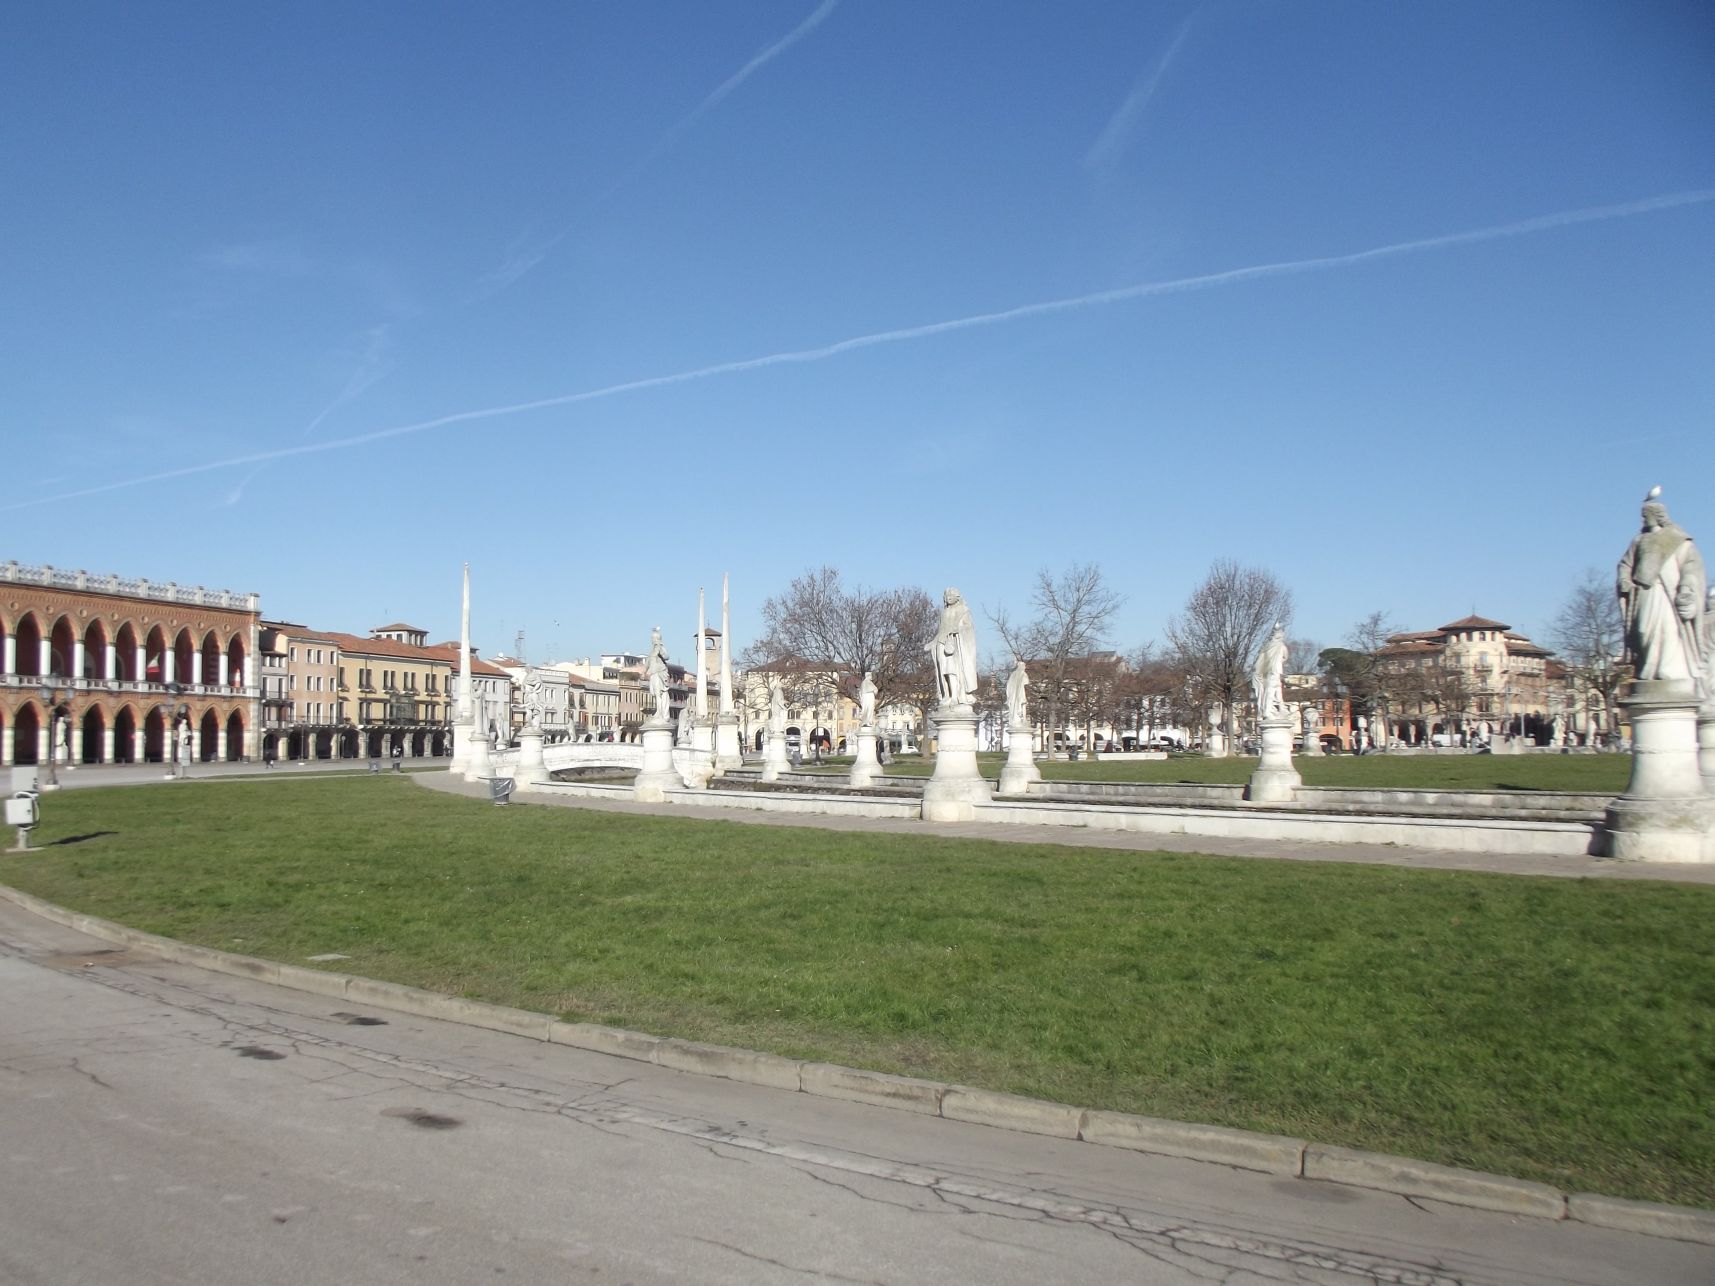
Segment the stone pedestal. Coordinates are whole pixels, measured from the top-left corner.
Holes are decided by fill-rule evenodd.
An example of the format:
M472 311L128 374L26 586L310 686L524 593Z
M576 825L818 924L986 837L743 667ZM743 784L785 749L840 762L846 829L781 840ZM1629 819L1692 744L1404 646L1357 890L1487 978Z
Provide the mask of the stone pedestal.
M653 717L642 725L641 733L643 752L642 766L634 782L634 799L638 802L651 803L664 802L666 790L680 788L682 780L673 763L673 724L657 717Z
M522 787L543 784L551 779L544 761L543 749L544 735L540 728L526 727L519 734L520 746L517 767L514 774L517 786Z
M465 781L475 781L492 777L494 773L490 752L490 742L487 735L473 728L469 741L469 751L465 758L463 774Z
M1699 764L1698 712L1694 686L1690 680L1635 681L1622 691L1619 702L1632 728L1632 772L1626 792L1610 804L1606 812L1607 854L1617 859L1668 862L1715 861L1715 800L1709 795Z
M770 730L765 734L764 760L760 779L765 782L776 781L790 766L785 735Z
M1205 756L1211 758L1223 758L1228 757L1228 740L1224 731L1219 729L1213 729L1209 734L1205 743Z
M1291 747L1293 724L1290 719L1278 717L1265 720L1260 724L1261 746L1259 766L1252 775L1246 794L1247 800L1260 803L1291 802L1303 780L1292 764Z
M1033 731L1027 727L1009 727L1008 756L1001 773L998 792L1002 795L1026 795L1030 783L1042 780L1040 770L1034 760L1031 743Z
M862 725L858 730L856 737L856 753L849 780L851 786L860 788L869 786L883 775L876 749L876 734L873 725Z
M475 732L474 724L456 723L452 727L452 753L449 760L448 771L457 774L463 774L468 764L471 752L471 739Z
M973 804L990 801L993 797L990 784L981 777L976 758L978 717L968 705L939 708L935 716L938 744L933 774L924 787L922 819L929 822L950 822L969 821L974 815Z
M712 720L705 716L695 721L691 730L691 750L712 756L714 747L714 728Z
M1715 795L1715 702L1704 706L1699 712L1697 725L1699 764L1707 792Z
M673 756L675 770L687 789L706 790L715 771L714 759L711 749L696 749L693 741L693 747L674 749Z
M739 721L737 713L725 713L718 716L714 731L714 746L715 766L717 771L723 772L742 766L743 754L739 731Z

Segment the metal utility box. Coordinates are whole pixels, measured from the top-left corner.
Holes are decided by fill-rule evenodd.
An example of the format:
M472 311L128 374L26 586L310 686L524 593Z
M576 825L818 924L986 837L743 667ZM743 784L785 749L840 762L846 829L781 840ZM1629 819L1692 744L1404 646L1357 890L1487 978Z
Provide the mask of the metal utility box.
M515 787L515 779L510 777L494 777L488 779L490 785L492 802L497 805L504 805L508 803Z
M37 825L39 820L38 796L28 792L20 792L5 800L5 824L25 831Z

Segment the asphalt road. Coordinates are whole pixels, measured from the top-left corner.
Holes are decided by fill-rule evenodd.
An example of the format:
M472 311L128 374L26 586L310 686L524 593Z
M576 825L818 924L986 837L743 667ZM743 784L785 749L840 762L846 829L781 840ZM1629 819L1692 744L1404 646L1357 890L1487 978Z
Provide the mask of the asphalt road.
M0 903L0 1283L42 1283L570 1283L1277 1283L1708 1283L1715 1280L1715 1248L1456 1207L1013 1133L667 1071L636 1062L343 1003L139 958Z

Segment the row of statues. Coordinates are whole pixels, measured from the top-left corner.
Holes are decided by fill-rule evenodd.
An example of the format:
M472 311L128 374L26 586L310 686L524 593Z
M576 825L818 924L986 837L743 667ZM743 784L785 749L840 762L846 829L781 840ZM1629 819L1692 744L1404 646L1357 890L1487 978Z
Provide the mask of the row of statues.
M1688 533L1671 521L1656 486L1643 504L1641 529L1619 562L1616 585L1623 616L1626 657L1637 680L1693 680L1698 699L1715 699L1715 592L1711 591L1702 557ZM935 638L926 646L934 662L939 700L943 708L970 707L977 694L980 676L973 614L956 588L946 588ZM1278 720L1287 714L1283 687L1288 651L1283 622L1276 622L1252 665L1252 689L1259 720ZM669 668L658 626L653 631L645 671L651 709L663 719L669 708ZM1016 659L1006 683L1006 714L1009 728L1028 727L1025 693L1029 680L1023 659ZM782 735L786 725L786 702L780 675L769 675L769 728ZM864 673L858 695L860 724L874 726L877 686L872 673Z

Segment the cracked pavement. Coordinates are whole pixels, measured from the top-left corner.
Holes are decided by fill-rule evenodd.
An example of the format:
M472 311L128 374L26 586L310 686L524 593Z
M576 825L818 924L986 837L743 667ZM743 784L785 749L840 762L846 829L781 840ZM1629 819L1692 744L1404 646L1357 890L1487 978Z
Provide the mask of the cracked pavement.
M11 1283L353 1282L906 1283L1399 1283L1643 1284L1715 1281L1715 1248L1457 1207L998 1130L741 1084L214 975L133 955L0 904L0 1281Z

